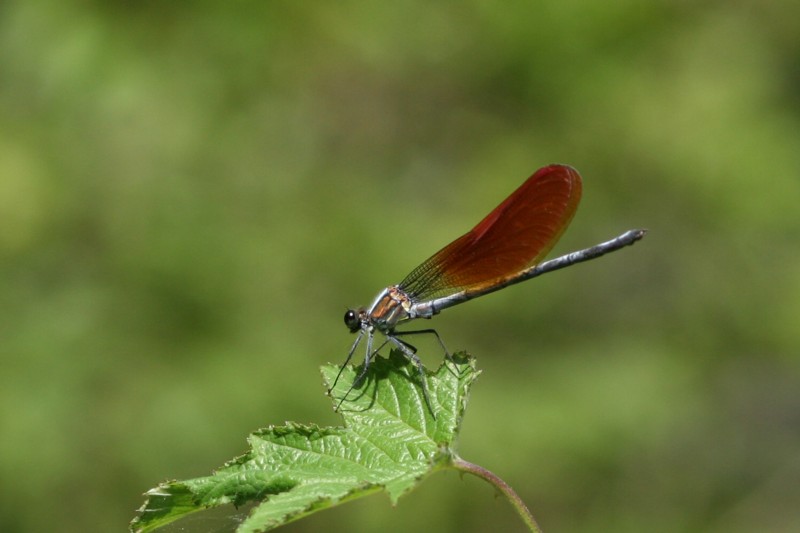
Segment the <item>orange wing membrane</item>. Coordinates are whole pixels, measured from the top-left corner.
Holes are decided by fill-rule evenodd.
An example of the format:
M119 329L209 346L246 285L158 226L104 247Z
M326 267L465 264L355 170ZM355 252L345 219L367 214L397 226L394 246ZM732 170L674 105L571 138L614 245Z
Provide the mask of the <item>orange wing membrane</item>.
M564 165L550 165L537 171L470 231L436 253L409 274L398 287L415 300L422 300L455 292L480 290L496 284L541 261L558 240L575 214L582 192L581 177L575 169Z

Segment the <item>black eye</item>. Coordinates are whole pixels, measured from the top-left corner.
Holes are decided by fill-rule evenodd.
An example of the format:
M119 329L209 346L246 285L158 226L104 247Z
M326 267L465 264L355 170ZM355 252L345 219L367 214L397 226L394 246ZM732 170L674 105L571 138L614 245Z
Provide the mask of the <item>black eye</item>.
M351 309L346 312L344 316L344 321L347 327L352 331L358 330L360 323L359 325L358 315L355 311Z

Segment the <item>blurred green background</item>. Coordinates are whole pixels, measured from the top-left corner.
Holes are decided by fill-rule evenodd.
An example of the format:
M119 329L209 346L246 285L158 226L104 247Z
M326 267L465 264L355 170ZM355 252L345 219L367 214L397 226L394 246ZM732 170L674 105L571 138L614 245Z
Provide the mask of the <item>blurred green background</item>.
M362 304L479 220L537 168L551 162L570 163L584 175L584 200L555 253L581 248L639 226L651 230L644 242L602 259L562 271L448 311L434 323L451 349L469 349L482 367L459 444L462 457L493 470L518 490L547 532L800 531L800 68L800 4L792 1L461 2L297 2L221 3L4 1L0 7L0 484L0 529L5 533L39 531L123 531L143 500L141 493L164 479L201 476L245 450L249 431L288 420L337 425L318 373L319 364L342 361L352 339L341 320L346 307ZM393 509L385 496L373 496L291 524L284 531L521 531L523 526L508 504L480 480L438 473ZM229 521L198 516L183 531L222 531ZM441 353L423 342L422 358L437 366Z

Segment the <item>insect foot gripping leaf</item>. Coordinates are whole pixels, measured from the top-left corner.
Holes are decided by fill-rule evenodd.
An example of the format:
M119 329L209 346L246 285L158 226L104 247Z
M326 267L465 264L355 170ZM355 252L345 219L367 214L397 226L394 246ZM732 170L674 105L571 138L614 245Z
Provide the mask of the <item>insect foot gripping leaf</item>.
M346 368L331 394L336 406L347 393L339 408L346 424L342 427L322 427L289 423L260 430L249 436L250 451L230 461L210 476L183 481L165 482L146 493L147 500L131 524L131 531L147 532L201 510L226 504L240 506L251 503L252 509L240 521L236 532L257 532L266 531L328 507L381 490L386 490L392 502L413 488L427 475L444 467L470 471L455 453L453 446L466 405L469 389L477 374L473 358L459 354L447 361L434 373L425 373L432 409L427 406L419 381L419 373L402 354L394 353L387 359L376 357L360 387L350 391L357 374L352 367ZM339 369L328 364L321 369L327 387L331 386Z

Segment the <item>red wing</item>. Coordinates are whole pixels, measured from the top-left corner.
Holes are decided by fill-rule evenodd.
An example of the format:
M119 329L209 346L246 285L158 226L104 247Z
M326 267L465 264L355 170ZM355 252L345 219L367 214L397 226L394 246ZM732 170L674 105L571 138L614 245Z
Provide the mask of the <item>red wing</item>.
M562 165L549 165L537 171L469 232L446 246L412 271L400 285L402 290L417 300L446 295L466 289L475 289L505 278L541 261L559 239L574 215L581 196L582 187L580 175L574 168Z

